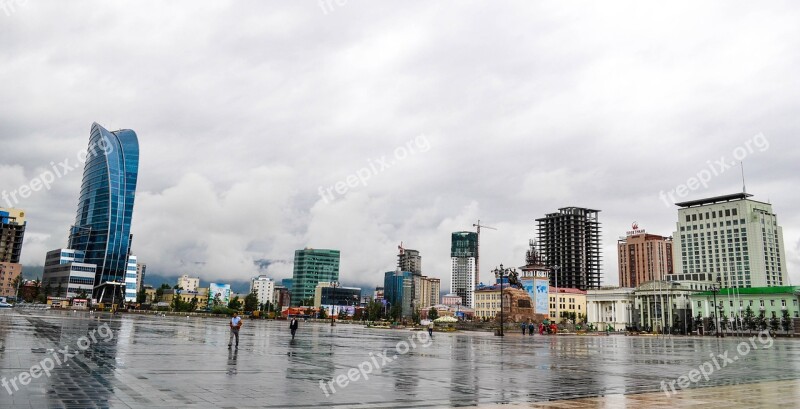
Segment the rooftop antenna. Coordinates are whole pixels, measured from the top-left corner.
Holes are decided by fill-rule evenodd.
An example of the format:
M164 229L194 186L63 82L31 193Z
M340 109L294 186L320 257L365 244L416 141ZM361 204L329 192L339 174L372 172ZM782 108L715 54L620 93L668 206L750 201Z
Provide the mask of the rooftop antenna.
M742 177L743 189L742 188L744 194L746 194L746 189L744 172L743 163L743 161L740 161L741 173Z

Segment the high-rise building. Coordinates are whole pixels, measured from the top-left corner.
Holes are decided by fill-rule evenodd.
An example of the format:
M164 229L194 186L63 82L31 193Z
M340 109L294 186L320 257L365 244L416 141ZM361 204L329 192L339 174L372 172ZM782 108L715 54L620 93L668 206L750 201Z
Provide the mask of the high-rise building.
M11 263L19 263L24 235L26 226L25 213L21 210L0 208L0 262Z
M266 305L273 302L274 299L275 283L272 279L264 275L260 275L251 279L250 292L255 293L258 299L259 306L262 304Z
M313 299L315 294L315 289L318 283L323 282L334 282L339 280L340 250L316 249L307 248L302 250L296 250L295 253L291 295L291 300L292 306L298 306L302 305L304 300Z
M146 271L147 265L143 263L137 263L137 293L141 291L144 287L144 282L146 275Z
M782 229L770 204L749 199L752 195L745 192L679 203L677 230L673 233L675 247L674 256L675 274L712 273L721 283L722 287L767 287L788 285L788 276Z
M137 266L137 257L134 255L130 255L128 259L125 280L125 302L136 302L137 290L137 275L138 271Z
M94 282L96 274L97 266L93 264L84 262L85 255L82 251L71 249L57 249L47 252L45 262L41 285L46 288L50 288L53 296L68 298L77 297L84 292L87 296L91 296L94 286Z
M422 275L421 261L421 257L418 250L406 249L399 245L398 264L398 268L402 271L407 271L415 274Z
M551 285L560 288L574 288L583 290L600 288L601 274L601 232L598 217L599 210L595 210L576 207L559 208L559 213L551 213L542 218L536 219L538 226L538 244L540 248L540 253L548 267L554 269L550 277Z
M474 305L473 298L474 291L477 283L475 281L477 246L478 237L476 232L461 231L452 233L451 238L451 293L456 294L462 298L461 304L472 309Z
M386 272L384 278L384 298L389 309L399 305L401 308L401 317L411 317L413 310L413 281L414 275L410 272L404 272L399 270Z
M649 281L664 280L668 274L674 274L673 261L672 238L653 234L648 234L634 222L632 226L632 230L628 231L625 238L618 241L619 286L633 288Z
M181 289L185 291L196 292L200 286L200 277L190 277L187 273L178 278L177 282L177 286Z
M130 253L132 237L130 233L138 174L139 156L139 148L137 136L133 130L121 130L110 132L95 122L91 128L90 136L75 224L71 228L68 248L85 252L85 263L98 265L94 285L94 297L102 301L112 300L112 292L118 292L116 299L120 300L122 293L120 289L125 279L128 257Z
M0 297L15 297L17 293L17 287L15 281L19 277L21 276L22 268L22 264L16 263L0 262Z

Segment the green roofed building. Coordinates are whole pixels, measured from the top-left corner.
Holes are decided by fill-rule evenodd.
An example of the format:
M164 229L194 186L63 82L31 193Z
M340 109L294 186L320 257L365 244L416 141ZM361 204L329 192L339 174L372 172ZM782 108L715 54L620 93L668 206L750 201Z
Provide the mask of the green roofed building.
M755 317L759 316L763 312L767 321L773 317L780 319L783 315L784 310L788 312L790 318L800 318L800 286L776 286L774 287L730 288L724 288L716 293L716 305L714 301L714 292L710 291L699 292L690 296L693 317L699 315L704 318L711 317L715 308L721 311L720 318L732 322L738 317L745 317L748 306Z
M291 293L291 302L292 306L302 306L304 300L311 299L313 304L317 284L321 282L338 282L339 278L340 250L314 249L306 248L302 250L296 250L295 254Z

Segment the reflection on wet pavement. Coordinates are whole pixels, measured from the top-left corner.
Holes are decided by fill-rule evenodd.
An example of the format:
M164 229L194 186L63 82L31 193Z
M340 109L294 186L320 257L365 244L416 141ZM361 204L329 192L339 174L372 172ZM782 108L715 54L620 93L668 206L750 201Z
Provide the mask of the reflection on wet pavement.
M719 403L731 398L728 408L750 401L736 394L753 390L752 383L782 391L790 383L796 392L800 374L800 342L777 338L769 349L759 348L684 390L669 398L661 391L661 382L677 379L709 360L710 354L734 353L742 339L626 337L558 337L513 335L501 338L485 333L436 333L430 343L422 334L406 330L367 329L362 326L301 323L296 340L292 340L286 322L245 320L239 349L227 350L227 320L124 315L115 317L68 312L1 311L0 322L0 377L17 382L0 388L0 408L128 408L221 407L449 407L453 406L506 407L568 407L633 407L646 401L651 406L676 407L713 393ZM66 347L76 355L25 385L20 384L20 374ZM85 351L78 351L82 336L88 339L105 324L113 330L113 340L96 339ZM797 392L778 395L790 402L800 402Z

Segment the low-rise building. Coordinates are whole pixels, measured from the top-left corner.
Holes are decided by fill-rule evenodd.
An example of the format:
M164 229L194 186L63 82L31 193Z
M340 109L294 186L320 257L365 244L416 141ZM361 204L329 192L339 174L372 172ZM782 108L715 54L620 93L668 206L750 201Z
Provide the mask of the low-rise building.
M200 286L200 279L197 277L190 277L187 273L178 278L177 283L178 288L188 291L197 291Z
M609 326L615 331L623 331L633 326L633 318L635 297L634 292L634 288L615 287L613 288L604 288L591 290L587 290L586 299L587 323L592 325L599 330L606 330Z
M587 319L586 310L586 291L574 288L552 287L549 287L549 296L550 311L549 318L557 323L564 323L569 320L575 323L583 322Z
M49 288L53 296L67 298L78 297L79 294L84 293L91 297L93 291L97 266L94 264L84 263L84 252L79 250L69 249L55 249L47 253L45 263L42 280L41 284L42 288Z
M193 291L169 289L164 291L161 300L161 301L172 305L176 296L180 297L180 300L185 303L191 303L193 299L197 299L196 304L198 310L204 309L208 304L208 289L199 289L204 291Z
M357 306L360 304L361 288L351 287L332 286L331 283L325 282L319 282L315 288L314 307L329 306Z
M500 311L500 286L489 286L487 287L479 288L474 292L475 298L475 318L483 320L489 320L494 318Z
M699 315L704 318L711 318L715 309L720 311L719 317L732 323L738 318L742 319L746 316L748 307L752 312L753 316L757 317L763 313L767 320L774 317L780 319L783 315L783 311L787 311L791 318L800 318L800 286L780 286L776 287L728 288L722 289L716 293L716 305L715 301L715 293L711 291L697 292L691 295L691 301L692 317Z
M698 291L682 283L656 280L642 284L635 289L635 308L633 316L634 326L638 329L650 332L689 333L691 326L691 312L690 297Z
M5 297L15 297L17 292L17 288L15 285L17 278L21 276L22 270L22 265L18 263L0 262L0 296Z

